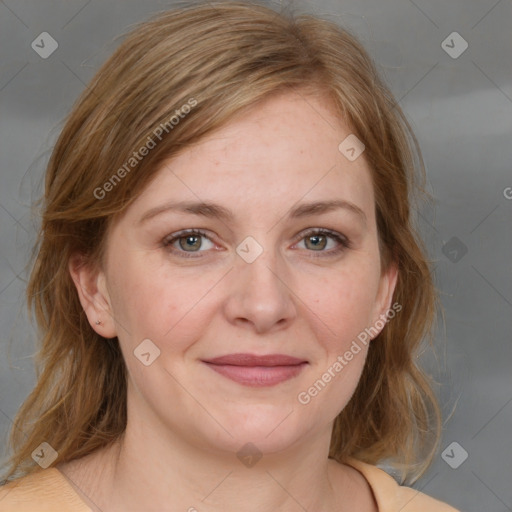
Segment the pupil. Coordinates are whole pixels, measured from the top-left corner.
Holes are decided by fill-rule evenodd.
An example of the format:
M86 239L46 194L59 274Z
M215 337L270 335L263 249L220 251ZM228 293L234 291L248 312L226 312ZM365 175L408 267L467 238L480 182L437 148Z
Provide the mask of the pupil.
M198 245L199 236L195 235L190 235L186 237L185 236L186 243L188 248L196 248L198 249L200 245L200 242ZM195 240L195 244L194 245L194 241L192 241L191 245L189 242L192 240ZM181 241L180 244L181 246Z
M317 247L324 248L325 246L325 242L322 246L322 244L319 245L318 243L320 239L324 239L324 243L325 241L325 237L322 235L313 235L315 236L311 236L308 238L310 242L311 241L313 240L314 247L319 248Z

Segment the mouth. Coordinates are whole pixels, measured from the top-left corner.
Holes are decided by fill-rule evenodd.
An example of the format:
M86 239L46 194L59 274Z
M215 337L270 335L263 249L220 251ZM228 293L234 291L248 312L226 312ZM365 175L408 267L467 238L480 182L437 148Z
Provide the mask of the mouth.
M280 354L272 354L260 356L251 354L231 354L203 361L202 362L218 373L240 384L253 387L263 387L272 386L288 380L298 375L309 364L307 360Z

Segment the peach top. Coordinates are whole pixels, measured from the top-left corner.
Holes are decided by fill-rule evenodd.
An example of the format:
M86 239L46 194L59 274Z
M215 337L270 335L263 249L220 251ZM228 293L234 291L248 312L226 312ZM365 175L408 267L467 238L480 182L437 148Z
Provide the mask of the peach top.
M90 508L85 504L63 474L57 468L48 468L8 483L0 488L0 512L91 512ZM461 512L447 504L422 493L409 487L399 486L389 474L376 466L353 459L349 459L346 463L359 471L367 480L373 492L379 512Z

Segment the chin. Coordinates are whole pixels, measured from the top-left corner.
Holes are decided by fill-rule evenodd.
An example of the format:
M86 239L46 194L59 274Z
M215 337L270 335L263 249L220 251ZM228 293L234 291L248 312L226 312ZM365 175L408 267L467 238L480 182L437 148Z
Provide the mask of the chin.
M220 439L216 440L218 448L221 443L230 451L236 452L248 443L252 443L260 451L267 454L281 451L293 444L304 434L304 426L297 424L296 413L292 412L292 408L285 410L281 407L276 407L275 411L259 414L257 408L253 409L252 413L245 411L225 419L222 423L233 437L221 429L219 433Z

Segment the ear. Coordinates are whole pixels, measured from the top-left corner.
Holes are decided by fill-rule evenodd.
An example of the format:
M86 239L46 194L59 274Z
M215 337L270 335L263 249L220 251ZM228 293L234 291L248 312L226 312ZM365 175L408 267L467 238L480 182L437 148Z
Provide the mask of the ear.
M373 319L372 326L374 330L378 331L377 335L372 336L372 339L376 337L383 329L387 320L387 316L386 313L390 310L392 300L398 277L398 266L395 262L391 262L385 270L381 274L379 285L372 317Z
M87 264L83 255L79 254L75 254L70 257L68 268L77 290L80 302L88 318L90 325L97 333L106 338L113 338L117 336L111 303L106 284L106 279L102 270L98 269L93 269L91 265Z

